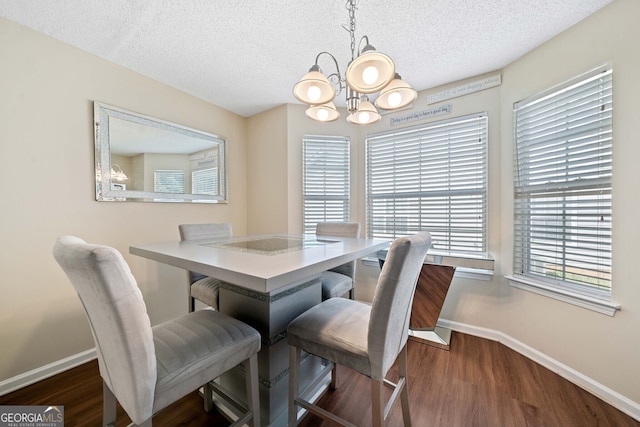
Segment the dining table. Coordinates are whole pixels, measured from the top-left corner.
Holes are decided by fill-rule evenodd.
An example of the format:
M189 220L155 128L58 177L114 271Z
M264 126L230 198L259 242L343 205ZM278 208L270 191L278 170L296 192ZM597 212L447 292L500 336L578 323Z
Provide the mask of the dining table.
M390 241L381 239L333 237L309 235L273 234L236 236L224 241L208 240L158 242L130 246L130 253L158 262L217 278L221 281L219 297L219 311L243 321L257 329L262 336L262 346L258 356L260 391L261 421L263 426L285 426L287 422L288 390L288 347L286 337L287 324L300 314L321 302L322 297L320 277L322 272L357 259L370 256L375 257L376 252L389 246ZM328 379L323 381L318 378L326 362L312 355L306 355L301 363L301 387L318 384L318 395L328 386ZM244 376L238 367L218 379L215 383L242 402L244 398ZM225 411L230 408L220 408Z

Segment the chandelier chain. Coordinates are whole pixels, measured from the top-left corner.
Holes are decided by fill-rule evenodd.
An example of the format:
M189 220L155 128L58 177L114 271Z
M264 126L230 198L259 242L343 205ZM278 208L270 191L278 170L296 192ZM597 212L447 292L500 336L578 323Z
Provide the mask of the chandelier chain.
M356 0L348 0L347 4L347 8L349 12L350 24L349 30L350 36L351 46L350 44L351 52L351 60L353 61L355 58L356 47L355 42L356 19L355 16L356 4Z

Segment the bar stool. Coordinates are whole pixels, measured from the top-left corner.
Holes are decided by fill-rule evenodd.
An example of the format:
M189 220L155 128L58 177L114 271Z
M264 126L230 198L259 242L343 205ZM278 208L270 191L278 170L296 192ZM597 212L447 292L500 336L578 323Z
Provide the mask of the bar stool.
M218 310L219 291L221 284L220 280L216 278L189 271L188 304L188 312L194 311L196 299L213 308ZM178 227L181 241L208 240L229 240L232 236L232 228L230 223L206 223L204 224L180 224Z
M296 318L287 327L287 338L290 350L289 375L289 427L297 426L297 406L302 407L314 414L342 425L354 425L308 401L308 396L317 384L312 384L304 391L299 391L299 376L302 350L333 362L323 370L320 380L332 369L331 387L335 388L337 384L335 364L341 364L371 378L372 412L373 426L383 426L387 414L399 395L401 400L405 427L411 425L407 385L407 348L408 330L412 300L420 270L432 239L428 232L421 232L413 236L398 238L392 243L380 274L372 305L357 301L341 298L331 298L313 307ZM399 368L399 379L396 385L385 379L388 371L397 359ZM388 402L384 405L384 386L392 387L393 392Z
M356 262L352 261L331 269L322 273L320 278L322 286L322 301L334 297L340 297L349 291L349 298L354 300L354 282ZM340 237L349 237L358 238L360 233L360 224L356 222L321 222L316 225L316 235L319 236L329 237L333 236Z
M67 236L58 238L53 249L54 257L65 272L79 296L90 324L97 352L100 374L103 379L103 426L115 426L117 401L136 425L151 426L154 414L214 379L239 364L244 365L248 410L232 425L239 426L249 422L256 427L260 424L257 363L257 354L261 346L260 334L253 328L238 320L214 310L199 310L151 327L145 304L135 279L120 252L110 247L87 243L76 237Z

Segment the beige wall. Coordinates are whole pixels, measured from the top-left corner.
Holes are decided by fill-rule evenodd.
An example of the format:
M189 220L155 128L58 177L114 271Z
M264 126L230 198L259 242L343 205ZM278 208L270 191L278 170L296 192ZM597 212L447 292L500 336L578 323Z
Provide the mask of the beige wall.
M361 128L345 124L344 116L332 124L318 125L305 117L303 105L284 105L245 120L206 103L0 19L0 51L10 59L0 67L0 157L3 182L25 182L23 187L5 185L0 230L2 343L7 343L0 352L0 380L60 359L93 346L77 297L49 254L55 236L68 233L112 245L126 253L128 244L177 238L176 224L182 222L225 220L233 223L235 233L285 232L298 233L301 229L301 139L304 134L346 135L352 137L352 219L365 224L364 139L367 134L391 129L388 115L377 125ZM502 86L450 100L454 111L435 120L482 111L489 113L489 249L496 260L496 271L491 281L455 279L443 310L444 319L499 331L568 366L633 401L640 402L640 392L636 378L640 378L640 291L632 267L639 253L640 227L635 217L640 201L635 195L638 177L634 167L640 157L640 145L634 132L638 114L640 56L636 52L640 29L634 21L640 12L638 0L615 0L612 4L502 70ZM512 228L512 103L572 77L610 60L614 68L614 195L613 300L622 305L622 311L611 317L510 287L503 277L511 272ZM93 201L91 103L93 99L229 137L229 205L219 206L162 205L99 203ZM179 271L134 257L126 256L144 291L154 321L170 317L182 310L169 300L183 297L181 288L170 288L169 282L182 279ZM358 264L358 298L371 299L378 269ZM427 110L426 95L464 82L459 82L422 92L415 104L415 111Z
M246 120L225 110L0 18L0 176L2 200L0 216L0 381L79 353L94 346L85 316L71 286L50 253L56 236L70 234L118 248L129 262L143 292L153 323L186 311L186 278L182 271L128 255L129 244L178 239L178 223L217 221L230 221L236 233L245 234L247 209L246 166ZM225 205L206 205L96 202L94 182L93 104L94 100L227 137L229 203Z
M247 218L248 232L252 234L259 234L272 232L287 233L289 219L287 205L289 195L287 189L288 169L286 117L286 106L281 106L248 118L248 146L246 161L249 174L248 189Z

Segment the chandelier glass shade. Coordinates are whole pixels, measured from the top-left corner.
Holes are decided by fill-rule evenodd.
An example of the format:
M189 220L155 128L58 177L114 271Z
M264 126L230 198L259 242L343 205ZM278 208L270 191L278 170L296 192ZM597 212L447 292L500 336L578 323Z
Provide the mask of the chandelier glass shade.
M365 94L361 99L359 104L359 108L355 111L351 113L347 116L347 120L352 123L357 124L370 124L375 123L381 120L381 116L373 104L369 102L368 98Z
M363 94L369 94L377 92L386 87L393 79L395 75L395 63L386 55L376 51L372 46L368 45L363 51L363 53L351 62L348 66L345 77L347 84L356 92Z
M334 121L339 118L340 114L337 110L333 102L329 102L324 104L318 105L312 105L304 112L307 116L317 121L326 122Z
M381 91L374 104L379 108L387 110L402 108L413 102L417 96L417 92L406 83L401 78L398 74L395 74L395 78Z
M315 120L324 122L336 120L340 115L333 102L335 96L346 89L346 97L349 122L357 124L371 124L379 121L381 116L377 108L385 110L392 110L405 107L416 99L417 92L404 82L396 72L393 60L370 45L367 36L363 36L359 43L366 42L364 48L356 50L355 39L355 20L356 0L348 0L346 5L350 18L349 32L351 37L351 45L352 57L344 76L340 72L338 62L334 56L327 52L322 52L317 55L315 63L293 89L294 96L301 102L310 106L304 114ZM322 56L328 56L332 59L336 69L335 73L325 75L317 63ZM379 93L374 105L369 100L367 95Z
M294 87L294 96L300 101L310 105L318 105L330 102L336 97L336 90L321 71L319 66L315 65L310 70Z

